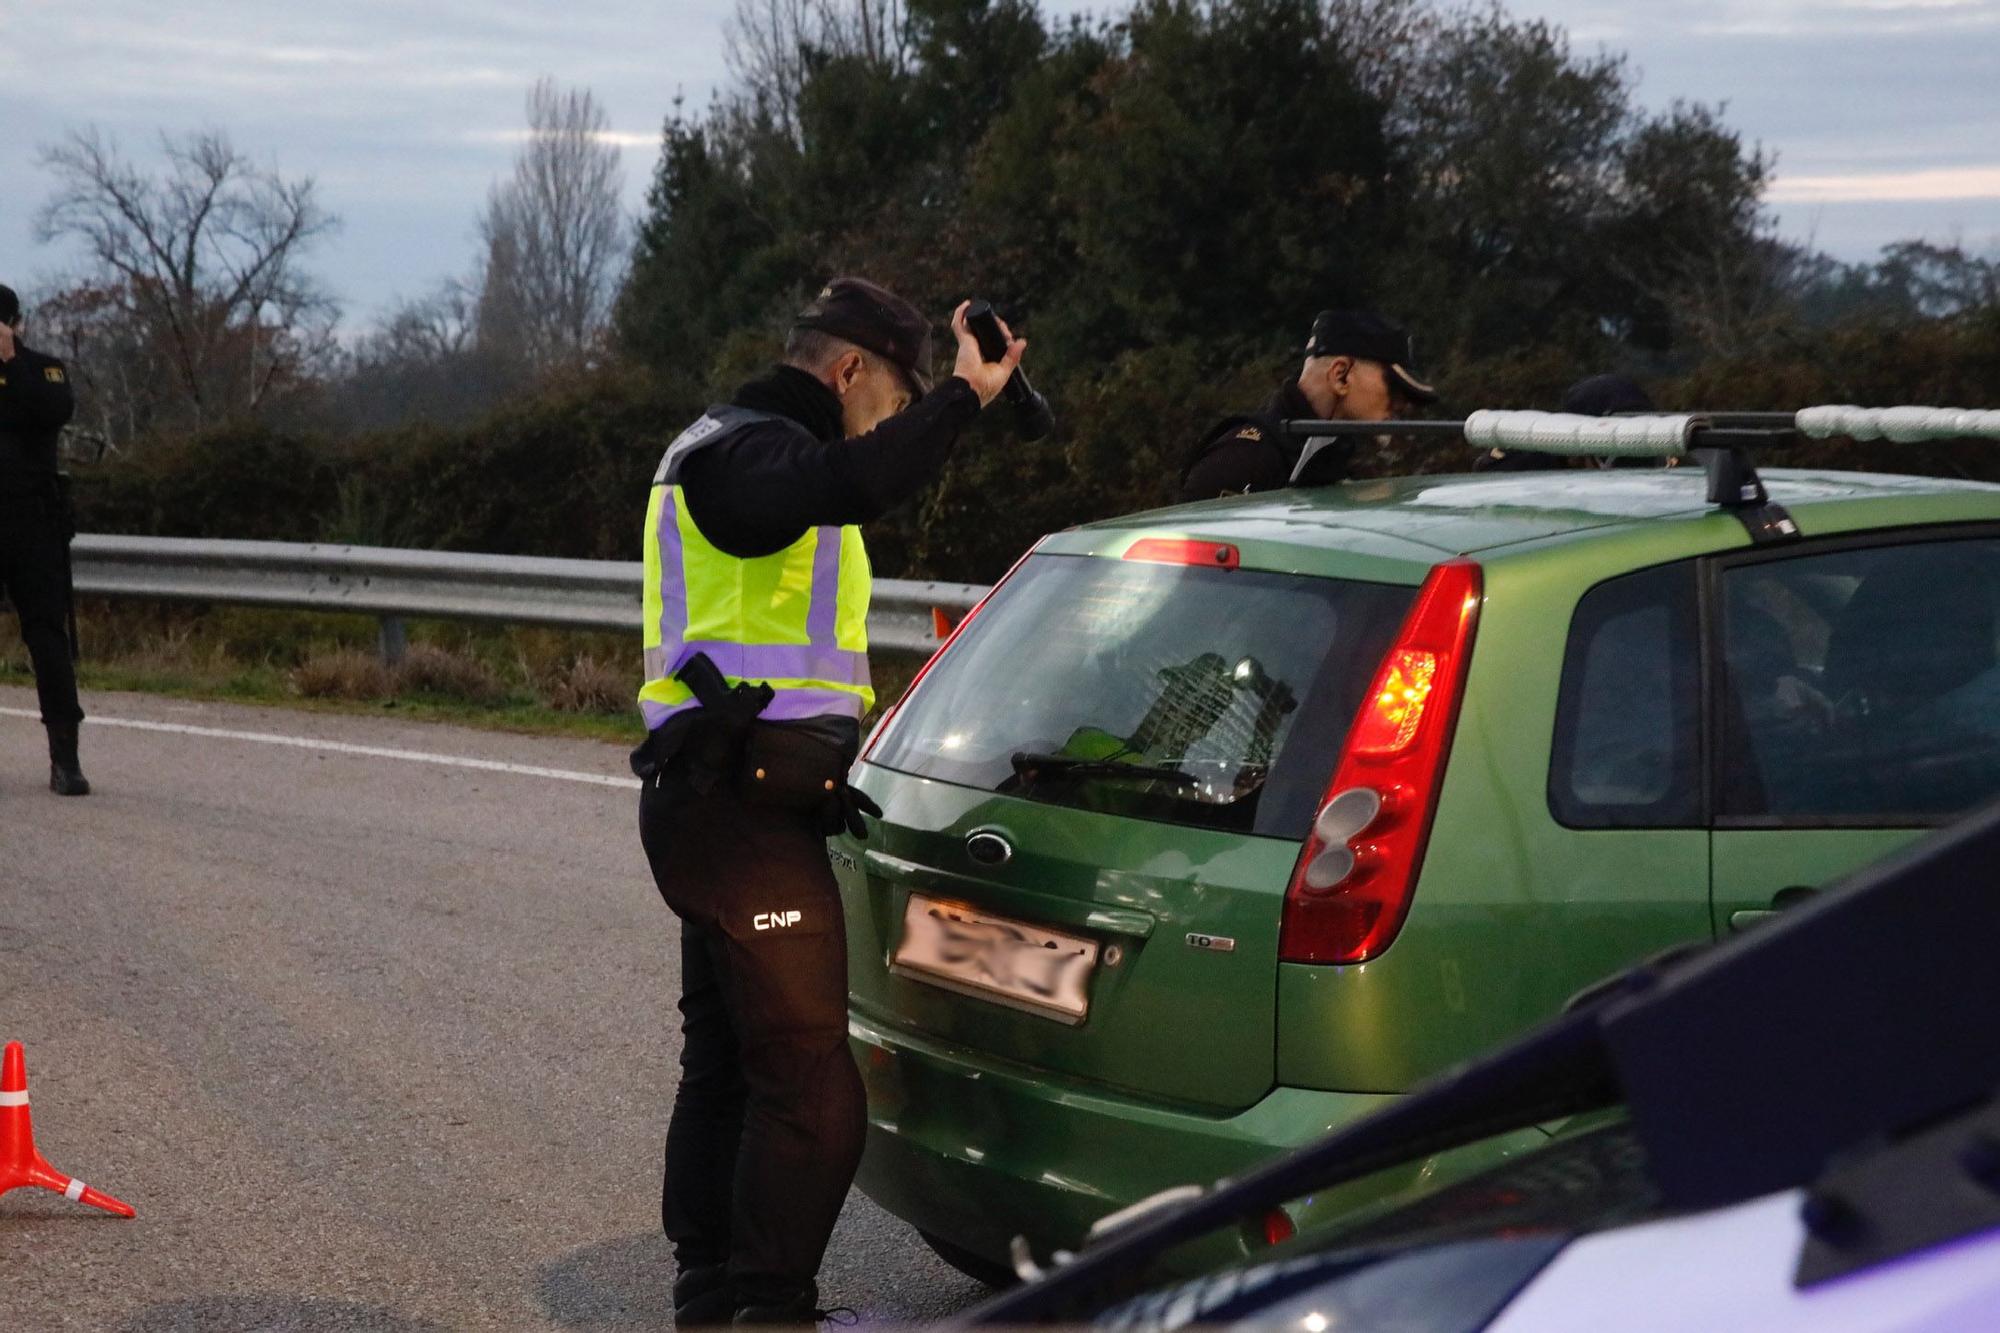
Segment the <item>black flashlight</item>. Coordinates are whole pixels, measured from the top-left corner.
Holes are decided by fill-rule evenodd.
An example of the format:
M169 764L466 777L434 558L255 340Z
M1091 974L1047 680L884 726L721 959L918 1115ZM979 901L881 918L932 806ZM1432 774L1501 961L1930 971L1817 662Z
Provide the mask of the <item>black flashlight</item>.
M1003 390L1003 396L1013 405L1015 433L1022 439L1030 441L1041 439L1053 431L1055 423L1052 411L1045 397L1034 389L1024 370L1017 365ZM1008 342L990 303L984 300L974 300L968 306L965 316L968 329L972 332L986 361L997 362L1005 358Z

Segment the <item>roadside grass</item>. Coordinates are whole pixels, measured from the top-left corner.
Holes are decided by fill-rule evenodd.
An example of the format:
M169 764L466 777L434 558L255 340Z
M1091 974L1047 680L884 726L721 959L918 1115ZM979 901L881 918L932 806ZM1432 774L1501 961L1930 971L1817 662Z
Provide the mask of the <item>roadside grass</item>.
M393 669L379 656L378 621L372 616L81 599L78 620L84 655L77 671L83 689L139 692L175 697L442 721L491 729L636 743L642 734L635 699L642 677L637 634L577 633L549 629L406 620L409 648ZM0 613L0 684L31 686L33 673L10 616ZM875 661L876 686L884 704L899 698L919 664L904 657Z

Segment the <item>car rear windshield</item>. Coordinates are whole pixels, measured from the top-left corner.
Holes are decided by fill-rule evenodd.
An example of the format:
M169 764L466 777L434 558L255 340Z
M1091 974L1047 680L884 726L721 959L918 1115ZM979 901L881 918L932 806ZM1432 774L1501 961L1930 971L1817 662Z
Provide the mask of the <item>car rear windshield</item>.
M891 769L1061 805L1180 824L1287 838L1303 838L1365 689L1415 594L1414 588L1345 580L1067 555L1034 556L1009 580L903 705L869 761Z

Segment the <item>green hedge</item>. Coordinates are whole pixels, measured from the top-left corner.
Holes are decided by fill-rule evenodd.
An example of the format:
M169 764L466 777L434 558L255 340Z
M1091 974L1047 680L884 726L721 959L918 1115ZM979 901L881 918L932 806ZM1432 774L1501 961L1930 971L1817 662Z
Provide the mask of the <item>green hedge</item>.
M702 407L704 395L621 365L539 390L468 428L414 427L344 442L244 424L149 448L86 470L79 490L82 524L89 531L344 542L579 558L636 559L647 489L661 450ZM1063 420L1057 436L1030 445L1012 439L999 420L983 420L964 438L939 482L870 531L881 574L989 582L1041 533L1170 501L1184 454L1207 420L1261 401L1290 364L1258 358L1221 377L1202 374L1196 348L1169 343L1128 353L1098 367L1052 367L1043 378ZM1812 402L2000 404L2000 309L1950 319L1863 324L1797 335L1767 354L1706 364L1651 385L1662 408L1784 409ZM1445 377L1447 416L1481 406L1551 406L1568 381L1594 371L1546 348L1458 367ZM2000 446L1866 446L1832 442L1786 452L1779 461L2000 479ZM1369 463L1375 471L1450 471L1464 466L1462 450L1404 444ZM735 374L755 360L737 350Z

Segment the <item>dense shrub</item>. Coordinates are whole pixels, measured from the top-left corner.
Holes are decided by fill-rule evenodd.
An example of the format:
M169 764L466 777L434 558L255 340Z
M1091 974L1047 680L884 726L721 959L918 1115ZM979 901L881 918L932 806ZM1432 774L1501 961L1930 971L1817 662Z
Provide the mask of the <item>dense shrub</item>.
M521 385L512 401L474 423L362 431L242 425L142 447L84 471L86 530L328 541L635 560L648 483L661 449L703 406L769 361L790 315L831 272L869 272L939 316L963 295L991 297L1031 337L1030 365L1062 422L1053 438L1025 445L988 419L967 434L937 483L870 530L880 574L990 581L1039 533L1168 500L1191 444L1215 416L1256 406L1296 364L1317 307L1366 303L1408 323L1453 415L1477 407L1552 406L1570 381L1607 370L1638 374L1664 408L1776 408L1823 401L2000 404L2000 262L1915 242L1888 248L1879 264L1844 266L1778 239L1759 206L1771 163L1707 107L1642 108L1620 56L1574 50L1560 28L1492 6L1447 6L1423 0L1135 0L1115 14L1057 22L1029 0L912 0L889 43L816 47L788 80L731 87L701 114L672 116L618 313L618 340L593 367ZM1796 459L2000 477L2000 450L1826 446L1797 451ZM1462 449L1397 443L1363 460L1372 471L1454 470L1468 461ZM361 376L327 399L336 405L395 383Z

